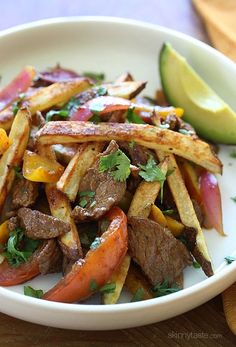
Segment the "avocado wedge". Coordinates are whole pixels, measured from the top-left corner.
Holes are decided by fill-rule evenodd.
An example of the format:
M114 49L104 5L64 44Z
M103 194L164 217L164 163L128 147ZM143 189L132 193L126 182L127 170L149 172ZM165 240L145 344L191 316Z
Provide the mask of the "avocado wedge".
M172 105L176 107L182 107L184 110L184 120L192 125L200 136L215 143L236 144L236 113L207 85L188 63L185 58L175 51L169 43L165 43L161 49L159 65L162 87L168 101Z

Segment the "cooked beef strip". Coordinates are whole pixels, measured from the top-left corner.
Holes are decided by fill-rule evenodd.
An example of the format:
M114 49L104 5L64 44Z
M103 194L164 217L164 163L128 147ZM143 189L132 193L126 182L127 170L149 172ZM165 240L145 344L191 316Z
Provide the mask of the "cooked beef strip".
M72 216L76 221L93 220L97 220L105 214L113 205L117 205L121 200L125 192L126 188L126 182L121 182L115 181L108 170L104 172L99 172L99 160L101 156L104 156L117 151L119 147L115 141L111 141L108 147L103 153L99 155L96 161L93 166L88 170L83 179L80 185L79 192L90 191L95 192L94 198L88 203L88 207L83 208L77 205L72 212Z
M179 117L177 116L173 113L174 114L169 114L162 122L162 124L166 124L169 125L169 130L177 131L177 132L181 129L188 130L186 131L191 131L194 136L196 136L196 133L193 127L189 124L185 122Z
M186 245L189 250L193 255L196 260L201 266L203 270L208 277L212 276L214 274L213 271L211 263L203 257L202 253L200 252L198 246L197 248L196 242L197 230L191 227L185 227L184 230L181 235L185 240L186 241Z
M63 234L70 231L70 225L59 219L42 213L36 210L32 210L28 208L20 208L17 213L19 220L19 224L25 230L25 235L32 239L47 239L54 238Z
M11 217L8 222L7 224L9 232L11 232L15 230L19 225L18 217L16 216L12 217Z
M83 105L89 101L97 97L101 96L99 88L91 88L93 89L89 89L76 95L76 100L79 101L80 105ZM106 92L104 95L107 94Z
M39 184L36 182L29 181L22 177L23 178L17 178L14 184L12 191L12 199L13 207L15 208L32 206L35 202L38 196L38 192Z
M186 266L192 264L192 258L186 247L181 242L175 238L169 230L150 220L145 218L133 217L129 217L128 222L129 252L135 262L139 264L143 271L149 279L152 285L163 282L164 280L168 280L169 284L173 284Z
M135 143L130 144L132 143L121 141L123 142L119 142L119 147L120 147L122 151L124 151L131 160L131 163L136 166L137 166L140 164L145 165L150 155L154 155L153 153L144 147L139 145Z
M62 253L60 249L57 244L56 240L52 239L43 242L43 244L32 256L38 261L39 265L39 269L41 274L45 274L49 273L60 272L62 269Z

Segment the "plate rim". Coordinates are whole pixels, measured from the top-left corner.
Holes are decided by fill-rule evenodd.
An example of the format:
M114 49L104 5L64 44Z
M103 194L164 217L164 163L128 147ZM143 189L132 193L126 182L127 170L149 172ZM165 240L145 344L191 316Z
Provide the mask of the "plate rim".
M176 302L179 298L186 299L198 292L202 292L207 289L210 289L226 279L233 283L236 279L236 262L225 267L211 277L171 295L166 296L133 303L126 303L107 305L70 304L40 300L34 298L28 297L0 286L0 296L14 301L15 300L21 303L43 308L47 310L53 309L55 311L71 312L90 313L97 313L101 314L131 311L136 311L165 305L166 303L170 304ZM158 25L143 21L120 17L102 16L72 16L70 17L57 17L44 19L18 25L0 31L0 44L2 39L12 35L33 29L49 26L72 23L114 23L140 27L158 32L163 32L179 38L201 48L208 51L220 59L232 69L236 69L236 64L223 54L207 44L184 33ZM212 298L215 294L210 296ZM208 300L207 298L204 302Z

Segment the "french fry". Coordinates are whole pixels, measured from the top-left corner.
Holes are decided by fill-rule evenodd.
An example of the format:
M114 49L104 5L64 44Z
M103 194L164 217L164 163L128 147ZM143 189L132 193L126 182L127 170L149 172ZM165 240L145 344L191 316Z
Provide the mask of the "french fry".
M75 260L82 258L82 250L79 237L78 231L73 219L71 217L71 212L72 212L69 200L65 195L56 188L56 184L52 183L45 184L45 190L47 197L51 213L55 217L61 219L66 222L70 224L71 230L63 235L59 237L59 241L64 254L70 259ZM51 159L54 163L56 160L55 154L52 150L50 146L38 146L39 153L49 159Z
M133 216L141 217L146 218L149 216L152 204L154 204L160 190L160 182L150 182L142 181L136 190L131 203L128 213L128 217ZM120 265L112 277L112 282L116 282L116 287L113 293L108 293L103 294L103 302L106 304L115 304L118 300L120 296L121 291L124 285L126 278L130 265L131 258L128 253L125 258ZM168 167L168 163L166 159L160 164L160 168L163 173L166 174Z
M141 288L143 289L143 296L142 300L152 299L153 298L153 294L150 288L150 284L149 283L146 279L136 268L132 263L129 268L129 270L127 276L125 280L125 284L124 285L127 290L134 295L137 291L138 290Z
M16 115L9 135L9 139L11 142L11 144L7 150L5 151L0 160L0 211L4 204L6 198L12 186L15 176L14 167L19 166L22 160L28 142L30 131L30 113L28 109L22 108Z
M64 193L71 200L69 201L74 201L77 195L79 187L81 180L88 169L91 167L95 160L97 155L100 153L104 145L103 143L87 143L89 144L84 144L80 146L77 152L68 165L60 179L57 183L57 189Z
M55 83L49 86L39 90L38 92L33 95L26 101L29 108L32 114L36 113L36 111L42 111L50 108L55 105L66 102L73 96L89 88L90 88L90 84L87 79L81 78L72 81Z
M117 97L121 97L127 99L131 99L135 97L137 95L145 88L146 84L146 82L142 81L126 81L124 82L117 83L111 84L103 84L105 85L103 86L107 88L107 92L109 96Z
M167 177L167 180L175 202L179 213L180 218L183 224L188 227L195 229L197 233L196 236L196 242L192 253L196 259L201 265L204 272L209 276L213 275L213 272L211 262L204 236L195 212L193 206L192 202L190 198L186 187L179 169L174 156L166 154L161 151L156 151L158 157L160 161L164 160L167 157L169 161L169 167L174 170L172 174Z
M22 104L26 104L30 111L32 115L36 113L36 111L43 111L48 109L60 103L64 104L73 96L87 89L91 86L87 79L81 78L72 81L55 83L47 87L41 89L28 98L27 97ZM9 130L11 126L14 117L11 106L1 112L0 113L0 128L4 128L5 130Z
M210 146L206 143L198 139L195 139L190 136L186 135L166 129L159 128L155 126L139 124L122 124L104 123L96 124L89 122L78 122L74 121L60 122L48 122L36 135L38 143L51 145L53 144L76 143L96 141L100 142L113 140L122 141L130 141L132 140L141 145L152 149L159 150L175 154L194 162L214 173L221 173L222 169L222 165L220 161L213 152Z
M61 246L64 254L70 259L75 260L82 258L82 251L79 237L76 225L75 225L74 221L71 217L71 212L72 212L70 204L68 199L63 193L58 190L54 184L47 184L45 189L50 208L52 216L61 219L66 222L70 224L71 230L60 237L59 240Z

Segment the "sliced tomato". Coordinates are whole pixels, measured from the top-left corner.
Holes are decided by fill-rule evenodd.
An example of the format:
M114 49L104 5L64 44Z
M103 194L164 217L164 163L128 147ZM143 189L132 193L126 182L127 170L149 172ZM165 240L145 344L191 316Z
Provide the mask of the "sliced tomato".
M128 238L127 233L127 218L123 211L119 207L115 207L105 216L110 222L108 230L102 234L99 244L96 249L90 249L85 258L77 261L73 266L71 271L63 278L50 290L43 296L44 299L52 301L71 303L88 297L94 293L94 285L99 288L105 284L110 278L112 274L119 265L124 257L127 251Z

